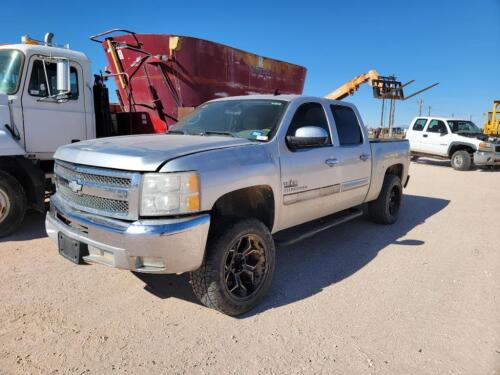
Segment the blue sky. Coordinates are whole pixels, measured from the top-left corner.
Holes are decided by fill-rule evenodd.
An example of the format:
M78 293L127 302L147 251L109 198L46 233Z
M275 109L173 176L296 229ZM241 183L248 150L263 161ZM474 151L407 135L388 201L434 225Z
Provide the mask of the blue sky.
M92 60L95 73L107 64L99 45L89 41L88 36L112 28L126 28L138 32L179 34L199 37L226 44L256 53L306 66L308 70L305 89L305 94L322 96L354 76L374 68L382 74L396 74L401 81L417 80L407 90L407 94L434 82L440 82L439 86L420 96L424 101L425 112L430 104L433 114L439 115L471 118L480 126L484 121L484 112L490 108L493 99L500 99L500 0L422 1L294 1L142 1L52 1L48 3L32 0L18 1L4 0L2 23L2 43L16 42L24 33L41 39L46 31L55 32L57 43L70 43L71 47L85 52ZM371 98L371 90L366 86L348 100L358 105L366 124L376 126L380 121L381 101ZM418 112L417 97L398 104L396 114L396 125L406 125Z

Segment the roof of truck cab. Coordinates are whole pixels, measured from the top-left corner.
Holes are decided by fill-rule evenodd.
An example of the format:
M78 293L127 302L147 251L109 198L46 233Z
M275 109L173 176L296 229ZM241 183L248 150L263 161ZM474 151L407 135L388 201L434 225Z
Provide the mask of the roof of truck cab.
M423 119L430 120L434 119L444 121L470 121L470 120L459 118L442 117L434 116L418 116L414 118L417 119Z
M306 95L286 94L272 95L274 94L251 94L253 95L248 95L234 96L219 98L210 101L240 100L247 99L254 99L271 100L284 101L289 102L299 98L308 100L307 99L315 101L321 100L325 100L329 102L336 103L340 103L348 105L352 105L351 103L337 100L327 99L322 97L310 96Z
M67 58L78 61L82 61L91 62L88 58L84 53L65 48L58 47L48 46L41 44L37 45L29 44L6 44L4 45L0 45L0 50L8 49L12 49L20 51L26 54L37 54L46 56L57 57L62 57Z

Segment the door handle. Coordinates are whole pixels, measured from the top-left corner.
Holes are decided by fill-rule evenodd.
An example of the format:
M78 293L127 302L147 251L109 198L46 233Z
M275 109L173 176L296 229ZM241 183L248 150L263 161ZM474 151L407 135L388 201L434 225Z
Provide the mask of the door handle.
M336 159L327 159L325 160L325 164L326 164L330 167L332 167L338 164L338 160Z
M366 154L362 154L358 157L363 161L367 161L370 157L370 155Z
M428 134L423 134L423 137L428 137Z

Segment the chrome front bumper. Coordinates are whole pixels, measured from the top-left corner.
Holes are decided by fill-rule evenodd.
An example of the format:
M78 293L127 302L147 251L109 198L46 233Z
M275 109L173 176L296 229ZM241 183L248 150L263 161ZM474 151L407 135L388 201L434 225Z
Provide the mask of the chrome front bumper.
M500 165L500 152L492 152L476 151L474 154L474 164L478 166L489 166Z
M89 254L83 258L84 262L102 264L123 269L147 273L181 273L198 269L203 260L210 222L210 215L204 214L192 217L172 219L140 220L133 222L127 222L115 219L111 219L75 210L63 202L56 194L51 199L51 208L46 217L46 232L58 244L58 233L60 232L72 239L88 244Z

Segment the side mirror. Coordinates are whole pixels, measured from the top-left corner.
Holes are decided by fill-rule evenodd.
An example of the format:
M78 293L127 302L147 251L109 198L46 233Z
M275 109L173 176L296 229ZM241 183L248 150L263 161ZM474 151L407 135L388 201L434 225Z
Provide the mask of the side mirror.
M297 129L294 136L287 136L286 139L288 146L292 149L304 148L322 146L327 144L329 136L325 129L317 126L305 126Z
M57 86L58 94L66 94L71 91L70 86L70 65L68 60L58 60L57 63Z
M441 136L447 135L448 133L448 131L446 129L442 128L441 127L440 132L439 130Z

